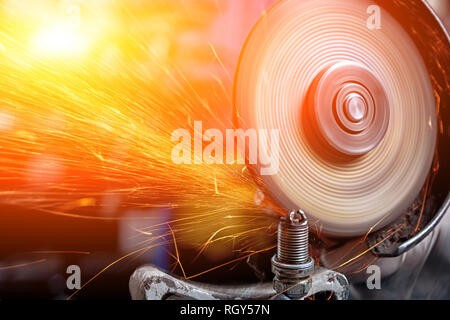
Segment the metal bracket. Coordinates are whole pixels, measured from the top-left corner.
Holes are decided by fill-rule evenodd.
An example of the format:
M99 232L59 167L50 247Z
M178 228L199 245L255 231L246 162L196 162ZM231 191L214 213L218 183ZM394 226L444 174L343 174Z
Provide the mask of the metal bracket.
M131 297L135 300L174 300L178 299L187 300L244 300L277 299L290 300L285 296L276 293L271 282L267 282L258 284L233 286L204 284L183 279L177 276L169 274L155 266L150 265L138 268L133 274L130 279L129 286ZM337 272L319 267L311 277L312 281L312 285L307 295L301 299L314 298L319 294L323 293L325 299L345 300L348 299L349 289L349 285L345 276Z

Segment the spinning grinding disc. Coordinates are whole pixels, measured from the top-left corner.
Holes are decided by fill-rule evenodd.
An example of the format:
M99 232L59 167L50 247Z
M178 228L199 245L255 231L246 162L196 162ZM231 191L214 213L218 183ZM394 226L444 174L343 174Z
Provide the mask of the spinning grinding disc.
M241 54L235 82L235 107L239 126L245 129L280 129L280 148L279 171L274 175L260 177L267 192L286 210L301 208L307 212L312 223L323 232L336 236L351 236L360 235L387 225L403 213L418 195L425 182L431 166L436 145L436 106L429 74L417 48L398 22L386 11L380 7L381 29L369 28L367 8L374 2L362 0L337 1L333 0L283 0L270 9L253 29Z

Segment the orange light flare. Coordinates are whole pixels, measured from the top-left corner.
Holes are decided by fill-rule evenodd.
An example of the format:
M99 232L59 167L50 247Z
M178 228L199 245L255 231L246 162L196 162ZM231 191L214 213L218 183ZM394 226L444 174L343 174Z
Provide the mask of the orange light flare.
M171 150L176 143L171 141L171 133L178 128L191 129L196 119L211 123L218 128L233 128L230 116L217 121L217 115L231 110L230 78L218 52L209 42L186 49L186 42L179 43L185 35L206 27L214 18L217 8L208 1L194 2L186 9L184 1L140 3L132 1L44 1L20 2L3 2L0 7L0 131L3 140L0 149L0 202L46 213L86 219L121 220L120 216L104 216L95 214L113 205L104 200L105 196L120 196L119 209L168 207L177 209L172 224L179 243L186 242L198 246L203 253L212 243L232 241L236 252L247 252L247 246L257 251L263 244L268 221L264 216L264 204L255 204L254 198L258 188L242 165L177 165L171 161ZM185 70L214 65L201 80ZM158 227L151 224L152 217L140 216L149 220L149 229ZM231 230L222 230L227 224ZM94 213L86 214L84 208Z

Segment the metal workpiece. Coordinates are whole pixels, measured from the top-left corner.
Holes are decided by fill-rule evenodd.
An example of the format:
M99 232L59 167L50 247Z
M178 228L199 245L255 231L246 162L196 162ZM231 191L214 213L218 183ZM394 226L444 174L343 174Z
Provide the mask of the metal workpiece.
M292 211L288 217L283 217L278 226L278 242L276 260L284 264L298 265L306 263L309 258L309 242L308 238L309 234L308 224L306 216L303 211L299 210L297 211Z
M340 300L348 298L348 282L345 276L336 272L322 268L315 272L314 267L314 260L309 255L309 231L307 218L303 210L291 211L287 217L283 217L279 223L278 232L277 254L272 259L272 270L275 275L273 282L274 289L277 293L276 298L286 300L299 300L311 297L319 298L315 295L322 294L329 297L319 297L322 298L331 298Z
M273 282L275 291L279 294L282 294L291 299L299 299L304 297L308 294L312 287L312 283L311 276L314 271L314 261L309 255L309 231L307 219L305 213L301 210L291 211L288 216L281 219L278 229L278 234L277 253L272 259L272 270L275 275Z
M293 211L286 217L281 218L278 228L277 254L272 259L272 270L275 275L273 282L274 290L290 299L299 299L304 297L308 294L312 287L312 280L310 276L314 273L314 261L309 255L309 231L307 219L305 214L302 210Z
M237 300L265 300L269 299L286 300L292 300L285 295L277 293L274 289L272 283L268 282L255 284L234 286L226 285L214 285L195 282L184 279L174 275L169 274L155 266L150 265L141 267L134 272L130 279L129 286L130 293L133 300ZM321 298L326 299L347 300L349 292L349 285L347 279L340 273L322 268L317 268L316 272L311 277L311 285L306 295L298 300L310 298L315 299ZM296 286L289 288L293 291L297 290Z

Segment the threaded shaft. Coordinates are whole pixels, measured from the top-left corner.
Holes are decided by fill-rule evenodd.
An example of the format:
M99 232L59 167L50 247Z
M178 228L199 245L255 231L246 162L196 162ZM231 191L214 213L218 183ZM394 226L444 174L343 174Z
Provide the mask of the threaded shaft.
M302 264L307 262L309 258L308 225L306 217L303 211L299 210L290 213L289 217L285 218L279 223L278 230L277 260L282 263L289 264Z

